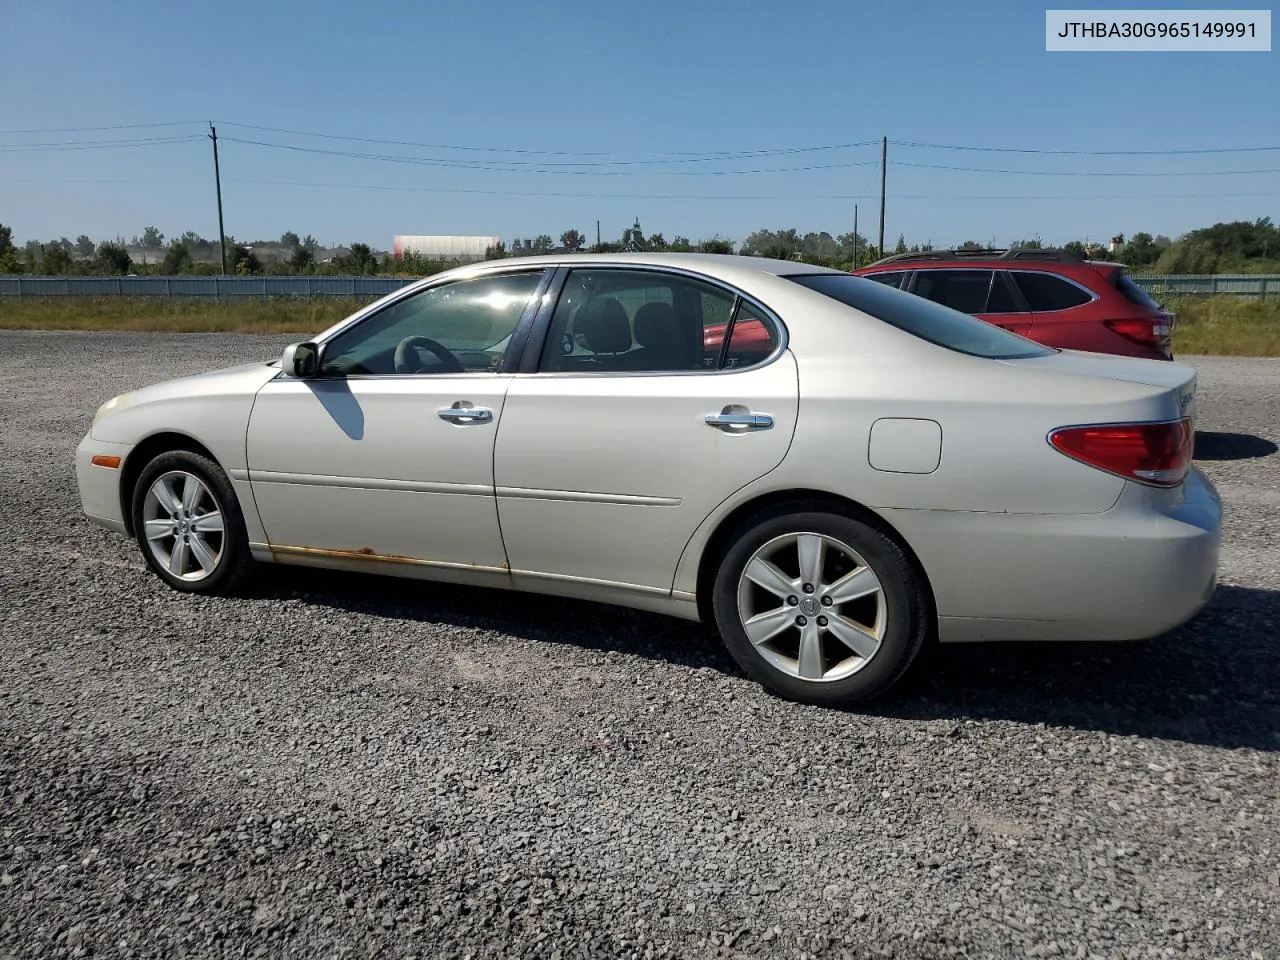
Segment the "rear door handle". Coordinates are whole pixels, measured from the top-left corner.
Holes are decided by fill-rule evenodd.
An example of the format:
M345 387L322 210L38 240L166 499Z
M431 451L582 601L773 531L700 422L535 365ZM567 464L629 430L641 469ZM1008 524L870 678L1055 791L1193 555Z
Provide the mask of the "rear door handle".
M760 414L752 413L744 407L733 405L728 405L718 414L710 414L705 416L705 422L726 432L738 432L768 429L772 427L774 422L772 417L766 414Z
M446 421L460 425L467 425L493 421L493 412L490 408L476 407L469 401L458 401L448 407L438 408L437 413L438 417Z

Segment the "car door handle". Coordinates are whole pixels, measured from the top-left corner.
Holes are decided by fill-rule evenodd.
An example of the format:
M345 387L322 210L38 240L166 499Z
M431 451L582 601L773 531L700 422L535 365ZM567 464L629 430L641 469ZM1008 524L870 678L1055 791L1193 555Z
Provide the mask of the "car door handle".
M773 426L773 418L766 414L758 414L749 412L745 408L728 405L720 413L706 415L704 419L707 424L729 432L739 432L738 428L744 428L749 431L768 429Z
M437 413L438 417L446 421L460 425L489 422L493 420L493 411L488 408L474 406L468 401L459 401L448 407L438 408Z

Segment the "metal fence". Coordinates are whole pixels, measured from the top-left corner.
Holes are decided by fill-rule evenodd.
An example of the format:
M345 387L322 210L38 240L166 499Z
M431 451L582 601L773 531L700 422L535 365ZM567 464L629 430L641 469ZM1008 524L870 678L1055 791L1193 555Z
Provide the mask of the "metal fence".
M115 296L178 298L236 299L278 297L360 297L370 299L384 295L416 281L412 278L359 276L170 276L122 277L46 277L17 275L0 277L0 297ZM1132 276L1136 283L1156 296L1231 294L1242 296L1280 296L1280 276L1246 275L1169 275L1165 276Z
M1268 275L1161 275L1157 276L1132 276L1133 281L1155 296L1228 294L1253 297L1264 296L1280 296L1280 276Z
M77 296L85 297L114 296L177 298L236 299L278 297L379 297L417 281L413 278L358 276L185 276L109 277L66 277L0 276L0 296L37 297Z

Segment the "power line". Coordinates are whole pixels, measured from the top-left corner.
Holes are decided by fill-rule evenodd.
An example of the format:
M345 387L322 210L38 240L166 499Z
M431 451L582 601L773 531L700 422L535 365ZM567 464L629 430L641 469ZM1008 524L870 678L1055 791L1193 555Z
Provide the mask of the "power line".
M1088 150L1046 149L943 144L892 140L895 145L913 148L1003 153L1073 156L1156 156L1221 154L1280 151L1280 145L1265 146L1144 150Z
M525 148L493 147L419 142L339 135L225 121L219 121L224 126L290 135L342 141L446 150L544 156L597 157L628 156L614 152L568 151L551 151ZM851 149L875 145L877 141L867 140L840 144L702 152L690 151L656 152L653 156L666 159L628 160L576 164L562 163L557 165L653 164L684 162L703 162L722 159L745 159L759 157Z
M523 191L468 188L403 186L339 183L324 183L255 179L228 179L229 183L325 189L352 189L396 192L473 194L541 198L712 201L742 201L879 200L879 191L862 194L801 194L779 195L743 194L730 195L716 194L589 193L550 191ZM911 194L895 195L895 199L939 201L1040 201L1181 199L1280 196L1280 192L1254 191L1234 191L1217 193L1194 192L1190 193L1139 195L1135 194L1086 196L1078 195L977 195Z
M992 173L1007 175L1108 177L1205 176L1215 176L1269 174L1280 173L1280 169L1226 170L1206 171L1082 171L1078 170L1060 171L1007 169L959 166L903 161L894 161L893 164L897 166L966 172Z
M339 183L322 183L245 178L228 178L227 183L321 189L340 189L422 193L452 193L544 198L709 201L845 201L878 200L878 189L861 194L800 194L778 195L749 194L727 195L687 194L629 194L546 191L525 191ZM1064 194L1060 195L978 195L910 194L894 195L899 200L980 202L999 201L1033 202L1038 201L1130 201L1174 199L1263 197L1280 196L1280 191L1197 192L1190 193L1099 195ZM202 178L13 178L6 182L37 184L122 184L143 185L207 183Z
M30 144L12 144L0 145L0 152L12 153L25 152L50 152L77 151L126 147L151 146L195 142L203 138L198 135L182 135L180 136L130 139L107 141L72 141Z
M191 125L204 122L202 121L168 121L164 122L140 123L99 126L0 130L0 135L15 135L59 133L94 132L112 130L135 129Z
M453 169L501 172L579 176L637 176L637 171L590 171L574 169L568 170L505 165L500 165L490 162L477 162L425 157L409 157L362 153L290 144L286 144L224 136L222 141L314 154ZM643 171L649 176L718 176L765 173L800 172L878 165L879 160L870 160L801 166L727 170L669 171Z

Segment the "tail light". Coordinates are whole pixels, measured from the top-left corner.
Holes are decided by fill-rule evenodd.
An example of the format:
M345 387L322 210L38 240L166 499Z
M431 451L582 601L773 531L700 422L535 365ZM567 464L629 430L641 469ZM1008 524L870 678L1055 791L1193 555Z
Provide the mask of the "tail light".
M1192 462L1194 432L1189 417L1175 422L1119 424L1065 427L1054 431L1048 438L1053 447L1065 455L1095 468L1144 484L1160 487L1173 487L1183 482Z
M1171 330L1171 323L1164 319L1120 319L1116 320L1103 320L1104 325L1113 332L1143 347L1158 349L1167 352Z

